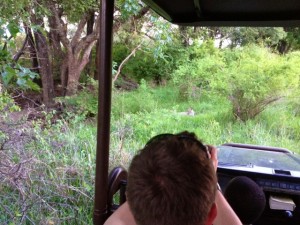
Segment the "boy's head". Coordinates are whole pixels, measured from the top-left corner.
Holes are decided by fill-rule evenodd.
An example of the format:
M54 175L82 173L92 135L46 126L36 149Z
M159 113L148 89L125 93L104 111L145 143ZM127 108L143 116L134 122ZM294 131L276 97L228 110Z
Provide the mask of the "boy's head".
M136 221L140 225L205 225L209 217L213 216L211 211L216 208L214 204L217 180L215 172L206 146L199 141L193 133L183 132L175 135L169 134L159 135L151 139L146 145L133 159L129 169L128 179L127 194L128 203Z

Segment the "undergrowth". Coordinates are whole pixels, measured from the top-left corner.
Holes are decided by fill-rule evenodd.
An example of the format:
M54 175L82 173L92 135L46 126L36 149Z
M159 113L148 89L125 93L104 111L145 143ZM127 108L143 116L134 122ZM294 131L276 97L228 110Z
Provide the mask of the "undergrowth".
M61 103L65 107L61 115L57 116L58 112L54 111L44 112L43 119L12 124L6 124L1 120L0 143L2 147L0 155L0 224L92 224L94 187L96 140L96 110L95 93L89 94L89 90L84 90L80 94ZM287 100L271 106L255 119L244 122L236 120L232 114L232 109L229 101L224 97L215 95L210 92L202 92L201 96L182 98L178 87L170 86L151 88L144 82L138 90L130 92L123 92L114 90L112 106L111 131L110 168L122 164L126 169L134 154L141 149L150 137L160 133L175 133L185 130L195 132L203 142L215 145L231 142L246 143L282 147L287 148L293 151L298 151L300 144L300 117L290 108L294 106ZM186 115L186 111L191 108L195 113L194 117ZM13 134L13 130L21 130ZM19 143L23 139L27 140Z

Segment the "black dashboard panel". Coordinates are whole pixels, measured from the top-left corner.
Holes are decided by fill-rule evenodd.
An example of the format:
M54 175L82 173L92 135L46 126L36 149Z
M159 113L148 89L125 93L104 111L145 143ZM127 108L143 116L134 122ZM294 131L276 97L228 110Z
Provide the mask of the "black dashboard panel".
M263 190L267 199L267 203L264 211L262 215L259 220L252 225L300 225L300 178L294 179L290 179L286 177L282 176L271 177L267 175L248 172L243 171L239 171L221 168L218 168L218 180L222 190L226 189L228 183L234 178L238 176L247 176L258 184ZM295 202L296 206L295 210L292 212L288 212L284 210L271 210L268 201L269 197L274 194L277 195L283 195L291 198Z
M298 177L291 177L283 175L272 175L260 173L244 171L240 170L233 170L226 168L219 167L218 169L218 173L219 183L221 187L225 188L228 182L233 178L237 176L246 176L250 178L256 182L264 191L274 192L284 194L290 194L299 195L300 197L300 178Z

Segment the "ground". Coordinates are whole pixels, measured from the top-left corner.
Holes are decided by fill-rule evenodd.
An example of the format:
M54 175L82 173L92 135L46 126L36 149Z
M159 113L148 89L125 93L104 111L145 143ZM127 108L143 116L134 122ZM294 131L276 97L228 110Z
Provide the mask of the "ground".
M33 121L39 120L43 121L46 115L45 112L45 108L39 103L40 96L36 94L26 94L22 93L15 98L16 104L21 107L21 111L13 112L3 112L0 116L0 183L4 186L8 186L18 190L22 195L23 189L23 181L26 180L31 170L32 161L35 160L31 153L25 149L26 145L33 141L35 138ZM43 122L38 124L43 127ZM0 189L1 191L1 184Z

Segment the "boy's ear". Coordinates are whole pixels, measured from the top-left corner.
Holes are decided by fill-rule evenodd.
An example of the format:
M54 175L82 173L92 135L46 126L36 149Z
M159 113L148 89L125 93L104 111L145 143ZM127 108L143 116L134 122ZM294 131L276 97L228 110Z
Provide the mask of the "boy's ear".
M205 224L208 225L212 225L214 220L215 220L215 219L217 215L217 208L215 203L214 202L209 213Z

